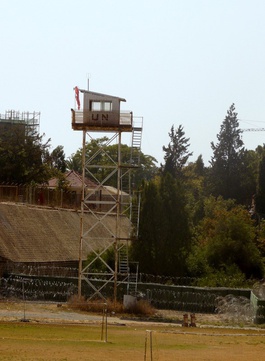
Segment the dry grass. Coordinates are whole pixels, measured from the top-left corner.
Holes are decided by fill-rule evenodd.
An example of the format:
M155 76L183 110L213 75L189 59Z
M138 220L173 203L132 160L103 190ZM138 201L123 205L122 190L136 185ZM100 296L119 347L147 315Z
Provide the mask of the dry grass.
M144 300L138 300L137 303L129 308L125 309L127 313L139 316L146 316L148 317L153 316L156 314L156 310L148 301Z
M263 360L265 351L265 332L248 330L216 329L185 328L167 325L155 325L149 324L146 330L147 325L133 324L108 325L108 342L101 342L101 324L79 325L57 325L34 323L0 323L0 330L1 338L0 347L1 361L75 361L79 360L100 361L121 361L125 360L140 361L144 359L145 349L147 350L146 360L163 361L175 360L218 361L238 361ZM152 344L152 359L150 354L151 350ZM144 347L147 340L147 349Z
M154 307L152 307L148 301L142 300L137 301L135 305L133 305L129 308L124 309L124 305L120 302L115 303L111 300L107 300L105 303L101 300L88 301L83 297L79 298L76 294L69 299L68 304L69 308L86 312L102 313L106 309L110 313L118 315L131 314L129 315L144 316L149 317L155 315L156 311Z
M176 323L138 322L145 317L134 320L129 316L127 320L109 317L107 326L105 325L104 336L107 329L107 343L102 338L103 323L102 316L85 323L81 321L73 323L72 318L68 318L68 305L46 304L26 304L27 313L39 310L29 322L18 322L23 312L17 313L17 320L8 321L0 320L0 361L75 361L79 360L100 361L121 361L125 360L136 361L143 361L146 349L148 353L146 361L151 360L150 349L152 343L154 361L184 360L205 361L236 361L263 360L265 352L265 330L256 328L248 328L240 329L225 325L227 327L199 326L208 319L209 315L196 315L198 319L197 327L184 327ZM0 303L0 307L3 311L3 315L11 309L23 311L23 304L9 303ZM167 318L182 317L182 312L167 311ZM88 303L91 308L91 303L81 302L72 302L78 311ZM93 307L98 307L98 312L102 313L102 301L93 302ZM61 319L48 319L48 314L61 314ZM214 322L219 319L219 315L211 316L211 320L214 316ZM80 316L83 312L69 312ZM165 315L165 311L160 311L161 315ZM43 318L38 314L43 314ZM78 320L75 315L74 320Z

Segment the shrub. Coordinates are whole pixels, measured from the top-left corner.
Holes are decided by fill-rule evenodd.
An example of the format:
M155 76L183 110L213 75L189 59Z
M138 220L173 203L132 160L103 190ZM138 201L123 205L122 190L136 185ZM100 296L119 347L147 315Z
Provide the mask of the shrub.
M151 306L149 302L145 300L139 300L136 304L125 310L123 305L120 301L115 303L111 300L107 300L105 303L103 300L97 300L91 301L87 300L83 297L78 297L77 295L73 295L68 302L68 306L72 309L88 312L102 313L105 308L108 312L113 313L122 314L127 313L137 315L151 316L155 314L155 307Z
M81 311L90 312L100 313L101 312L105 309L107 308L108 312L112 312L119 313L123 312L123 304L116 302L114 305L114 301L108 300L105 302L101 299L90 301L91 300L86 300L83 296L79 297L77 296L79 295L74 295L69 299L68 304L68 306L73 309L76 309Z
M152 316L156 313L156 311L155 309L148 301L144 300L139 300L133 305L126 309L126 313L137 315Z

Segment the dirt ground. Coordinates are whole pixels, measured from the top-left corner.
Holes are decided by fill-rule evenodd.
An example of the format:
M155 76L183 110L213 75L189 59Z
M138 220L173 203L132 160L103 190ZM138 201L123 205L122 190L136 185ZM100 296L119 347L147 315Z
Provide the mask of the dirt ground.
M102 318L101 314L88 313L74 310L69 307L66 303L61 304L49 302L45 303L41 302L25 302L13 300L2 300L0 303L0 321L19 321L25 319L34 322L65 323L85 323L101 322ZM121 322L132 323L165 323L174 324L177 326L182 326L184 319L184 312L168 310L157 310L155 316L150 319L146 319L137 317L120 315L116 315L112 313L108 314L108 322L111 324L116 324ZM195 314L195 322L196 326L206 326L231 325L236 326L237 320L226 315L204 314ZM188 324L191 324L191 315L187 313L188 317Z
M126 360L131 361L149 360L156 361L185 360L202 361L250 361L263 360L265 353L265 329L251 324L242 324L242 320L237 320L227 315L216 315L196 314L196 327L183 327L183 312L167 311L158 311L156 317L151 320L143 320L131 317L120 317L114 314L108 315L108 333L107 342L103 342L99 335L102 330L102 315L74 311L69 308L67 304L45 303L0 302L0 361L77 361L81 360L114 361Z

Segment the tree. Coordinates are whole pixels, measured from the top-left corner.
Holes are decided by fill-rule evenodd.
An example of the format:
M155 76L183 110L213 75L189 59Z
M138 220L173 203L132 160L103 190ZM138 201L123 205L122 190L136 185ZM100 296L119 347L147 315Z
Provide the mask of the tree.
M256 204L256 210L260 215L263 219L265 216L265 152L263 152L262 157L259 164L258 179L257 185Z
M204 216L204 199L206 195L205 183L205 179L207 171L204 164L201 154L195 162L190 162L183 170L183 171L185 177L185 181L184 185L187 197L187 208L189 213L189 217L192 222L194 227Z
M68 170L72 170L76 172L81 174L82 172L82 152L81 150L77 150L76 153L72 154L66 161L66 169Z
M243 149L241 155L241 164L240 171L241 175L240 179L240 183L238 187L240 192L238 192L238 199L239 203L244 205L250 208L252 203L253 195L256 193L258 176L260 156L256 150L249 150Z
M221 126L219 134L217 136L218 141L216 145L211 141L211 146L213 151L213 155L210 162L211 165L210 178L212 193L216 196L222 195L225 199L232 198L236 199L240 198L241 172L241 163L243 144L241 137L242 130L239 129L239 124L234 104L232 104L227 112L227 114Z
M163 150L165 153L164 157L165 163L162 167L162 170L164 174L168 172L175 178L182 177L183 175L182 171L188 160L188 159L193 153L188 151L189 146L190 146L189 142L189 138L185 138L185 133L181 124L175 131L173 124L170 131L168 134L170 138L170 141L167 147L163 145Z
M160 225L162 210L161 200L157 180L143 181L141 192L141 202L140 221L139 236L138 240L134 241L132 245L132 258L139 263L141 272L152 274L159 274L160 270L159 264L160 248L160 240L161 234Z
M26 133L24 128L19 125L13 125L2 131L0 135L0 167L1 171L0 176L0 182L21 184L38 183L46 182L49 178L49 168L45 162L45 157L49 146L50 138L47 142L43 143L43 135L39 135L38 133L33 131L29 133Z
M198 176L204 176L205 172L205 168L203 160L202 155L199 155L197 159L194 164L194 173Z
M86 159L91 159L90 165L98 165L98 167L91 167L90 174L87 171L86 176L91 178L91 174L97 179L100 181L104 180L113 169L105 166L114 166L118 161L118 144L109 144L109 137L103 137L101 138L93 139L86 144ZM150 155L146 155L140 152L140 167L132 171L132 182L135 188L139 187L143 179L149 180L153 178L157 172L156 159ZM78 149L75 154L71 155L66 162L68 170L74 170L81 174L82 172L82 149ZM121 162L125 169L130 164L131 151L131 147L125 144L121 144L121 153L122 157ZM113 177L108 180L108 185L117 186L117 179ZM98 149L102 149L101 153Z
M244 207L237 205L231 200L226 201L221 197L218 198L210 197L205 201L205 216L197 230L197 242L195 242L192 264L193 263L192 269L201 272L200 276L207 276L207 270L218 272L230 269L237 269L248 278L261 278L264 272L262 256L255 242L256 231L252 220L249 213ZM199 248L201 257L197 257L197 267L194 261ZM204 265L201 263L204 259Z
M186 275L186 260L190 249L191 239L190 224L186 201L187 201L185 189L180 181L174 179L168 172L165 176L161 177L160 190L159 188L162 206L162 210L160 222L161 239L160 256L161 267L160 268L160 274L182 277Z
M66 171L66 163L65 158L64 147L61 145L59 145L52 151L50 155L51 167L63 173Z
M264 219L260 219L260 221L258 227L256 227L256 237L255 242L264 260L265 258L265 221Z
M180 182L176 181L168 172L166 175L146 183L145 181L142 192L142 199L140 216L139 239L133 243L133 248L132 252L135 260L140 262L140 268L141 272L150 273L158 275L179 276L184 276L186 272L186 260L189 249L191 236L190 232L188 215L186 211L186 201L183 188Z

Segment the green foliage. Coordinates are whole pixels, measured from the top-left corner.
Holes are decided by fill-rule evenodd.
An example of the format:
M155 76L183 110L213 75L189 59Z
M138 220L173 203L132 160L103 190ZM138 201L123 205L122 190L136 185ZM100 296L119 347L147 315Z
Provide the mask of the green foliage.
M263 218L259 223L257 227L256 228L256 234L255 243L265 262L265 221Z
M193 246L192 254L189 259L189 267L191 274L198 276L208 276L212 274L212 270L222 274L235 265L246 278L259 278L263 277L264 271L262 256L258 248L255 243L255 228L248 212L241 206L236 205L232 200L225 201L220 196L217 200L211 196L205 203L205 216L197 228L196 241ZM203 258L205 261L205 266L203 263Z
M201 156L199 156L197 160L193 163L189 163L183 170L184 178L185 176L185 182L182 184L184 185L187 199L187 207L190 220L194 226L203 218L204 214L205 185L205 176L206 170Z
M189 250L190 238L191 240L188 217L185 208L185 200L184 191L180 183L174 180L168 172L164 177L157 178L153 181L145 182L143 186L140 219L139 240L134 242L132 253L135 259L140 261L140 268L141 272L164 275L184 276L186 271L186 256Z
M259 161L260 157L257 151L251 150L245 150L241 152L241 163L240 172L241 174L239 187L240 193L238 193L238 202L247 206L250 207L252 200L253 195L256 193L257 182L259 169Z
M22 125L13 125L10 127L1 131L0 138L0 167L1 171L0 176L0 182L7 183L27 184L34 183L44 183L50 176L50 171L49 167L45 162L45 158L49 145L50 140L43 144L43 136L42 136L35 132L27 133Z
M237 266L233 264L234 265L224 265L221 269L217 269L208 267L207 272L203 277L197 279L196 286L201 287L224 287L233 288L244 287L248 286L245 275L243 274Z
M56 176L58 180L57 184L57 188L58 190L69 191L70 189L70 182L66 179L64 174L58 171L56 174Z
M90 168L88 173L86 168L86 177L93 177L101 182L113 171L112 167L117 164L119 151L118 144L110 144L110 140L107 136L102 138L92 139L86 145L86 159L88 160ZM132 174L132 181L134 188L138 188L140 185L143 179L150 180L157 174L157 168L155 164L157 162L155 158L149 155L146 155L140 152L140 167L130 173ZM79 149L66 161L67 169L76 171L81 174L82 172L82 149ZM131 155L131 147L125 144L120 144L120 153L122 157L121 162L121 166L129 166ZM117 177L108 178L108 185L117 186Z
M142 189L141 203L140 220L139 239L133 243L131 252L133 259L140 262L140 268L142 272L149 273L157 273L159 259L160 239L161 232L160 225L160 218L162 214L162 208L158 185L155 180L148 182L143 182Z
M50 156L51 168L53 168L63 173L66 171L66 163L65 158L64 147L60 145L59 145L51 152Z
M259 214L261 214L264 218L265 214L265 155L264 152L260 161L259 168L259 172L257 188L256 203L256 208Z
M170 138L170 141L167 147L163 145L163 151L165 152L164 161L165 159L165 164L162 168L164 174L169 173L174 177L181 177L183 168L186 164L189 158L192 154L192 152L188 152L189 145L189 138L185 138L185 133L181 124L175 131L173 124L170 131L168 134Z
M104 252L101 251L103 250L97 250L96 253L92 252L87 255L87 258L85 262L83 262L83 268L88 267L90 271L97 272L103 272L108 271L108 266L112 269L114 269L115 255L114 249L115 248L111 247ZM100 254L100 258L96 255Z
M175 181L170 174L165 174L167 175L161 178L160 189L160 194L162 201L162 213L160 222L162 227L160 236L163 241L162 247L160 255L163 266L164 273L159 274L182 276L185 276L186 266L185 261L187 253L189 252L190 241L191 237L189 220L186 208L186 202L185 191L182 185L179 181Z
M211 146L213 151L213 155L211 159L211 167L209 175L209 181L212 189L212 193L216 196L220 195L227 199L231 198L240 199L241 195L240 193L241 179L241 168L243 145L241 137L242 130L239 129L239 124L234 104L232 104L227 112L227 114L221 126L219 134L217 135L218 143L215 145L212 141Z
M68 170L72 170L80 174L82 174L82 152L81 150L77 150L76 153L71 155L66 161L66 169Z
M173 125L168 134L170 139L168 145L163 147L165 164L161 165L160 174L156 165L156 158L140 153L140 167L136 170L130 170L133 189L141 189L141 204L139 238L132 246L132 255L135 260L140 262L140 271L158 275L199 277L202 285L213 285L232 286L252 277L259 278L264 275L265 243L265 224L263 220L265 213L265 146L259 146L254 150L244 150L237 114L233 103L228 110L217 137L217 143L211 143L213 154L209 166L205 166L201 154L195 161L188 164L189 157L193 154L189 150L189 142L181 124L176 130ZM68 190L68 185L63 175L66 169L82 173L82 149L79 149L66 160L63 148L60 144L50 153L50 140L43 144L43 136L32 132L27 134L23 125L14 126L0 131L0 182L31 184L45 183L48 179L56 176L59 180L58 189ZM102 181L108 177L118 160L119 148L118 144L111 144L110 139L106 136L96 139L91 139L86 145L86 155L92 167L86 167L86 176ZM112 249L102 255L103 262L95 258L95 254L89 254L86 264L90 264L91 269L105 272L107 268L106 264L114 264L114 253ZM131 148L123 143L120 148L121 158L121 174L130 162ZM245 208L250 206L252 199L256 199L255 224ZM117 186L117 173L108 179L108 185ZM128 182L128 178L124 177L121 182Z

